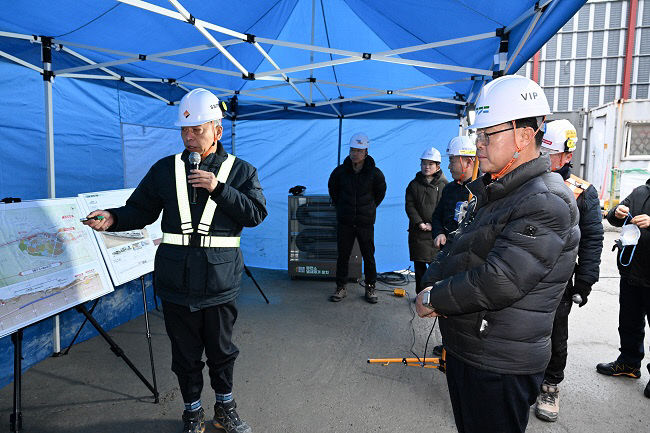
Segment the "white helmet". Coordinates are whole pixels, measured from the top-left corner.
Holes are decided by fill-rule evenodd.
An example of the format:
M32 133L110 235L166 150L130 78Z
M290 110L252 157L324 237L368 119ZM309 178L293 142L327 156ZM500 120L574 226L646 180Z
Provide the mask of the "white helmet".
M566 152L572 152L576 149L577 141L577 132L575 127L566 119L561 119L546 123L546 130L542 142L542 149L551 154Z
M350 138L349 145L350 148L361 149L368 149L370 144L369 139L366 134L360 132L355 134Z
M537 83L525 77L517 75L506 75L498 78L485 85L478 98L475 111L476 117L474 123L466 129L477 129L490 127L502 123L524 118L547 116L551 113L544 91Z
M436 148L432 147L431 148L427 148L423 153L421 157L422 160L429 160L431 161L440 163L441 161L441 154Z
M184 95L179 104L178 116L175 126L196 126L206 123L210 121L222 119L223 117L219 99L214 94L207 90L202 88L197 88Z
M446 152L448 156L467 156L474 157L476 154L476 147L472 139L468 136L458 136L452 138L448 144Z

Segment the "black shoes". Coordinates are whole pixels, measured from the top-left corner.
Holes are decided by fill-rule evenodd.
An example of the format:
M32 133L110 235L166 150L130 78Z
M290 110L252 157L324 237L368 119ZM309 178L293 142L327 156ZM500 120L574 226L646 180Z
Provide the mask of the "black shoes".
M234 400L225 404L217 403L214 407L215 413L213 423L214 426L224 432L229 433L252 433L252 429L243 421L239 417L236 411L236 404Z
M613 376L625 376L637 379L641 377L640 368L631 366L617 360L609 363L601 363L596 366L597 372L604 375Z
M347 296L347 291L345 286L337 286L335 294L331 295L330 297L330 301L334 302L338 302L340 301Z
M203 408L198 409L200 410L192 411L184 411L182 416L183 424L184 422L182 433L203 433L205 430L205 414Z
M650 398L650 381L649 381L644 390L644 396L648 398ZM647 366L648 371L650 374L650 362Z
M375 283L366 283L365 290L365 299L370 303L374 304L378 302L378 298L376 294L375 285Z

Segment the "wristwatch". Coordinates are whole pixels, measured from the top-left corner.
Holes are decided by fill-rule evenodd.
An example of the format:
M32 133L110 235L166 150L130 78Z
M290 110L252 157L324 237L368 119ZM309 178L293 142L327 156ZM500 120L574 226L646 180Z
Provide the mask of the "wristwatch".
M422 300L422 305L426 307L431 308L430 305L430 291L426 291L423 295Z

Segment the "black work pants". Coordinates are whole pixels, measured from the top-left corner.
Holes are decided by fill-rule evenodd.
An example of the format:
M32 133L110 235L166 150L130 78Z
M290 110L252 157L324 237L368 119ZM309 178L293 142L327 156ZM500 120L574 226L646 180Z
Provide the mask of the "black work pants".
M418 294L424 289L421 285L422 278L426 271L429 263L420 261L414 261L414 267L416 287L416 294Z
M202 357L205 350L211 385L215 392L221 394L227 394L232 391L233 373L234 362L239 352L236 346L231 342L233 326L237 317L237 309L234 301L227 303L210 307L193 312L187 307L163 301L163 310L166 329L171 342L172 352L172 370L177 376L182 396L185 403L195 402L200 399L203 386L203 376L202 372L204 365Z
M337 257L336 280L337 286L344 286L348 279L349 258L356 238L359 245L364 264L364 270L365 282L373 284L376 283L376 265L374 257L375 248L374 243L374 225L347 225L339 224L337 228L337 247L338 253Z
M618 360L630 366L639 367L644 357L644 331L646 319L650 324L650 288L630 284L626 279L620 278L619 311L619 320L620 354Z
M530 375L512 375L495 373L472 367L447 352L446 363L446 374L450 397L456 425L460 433L506 433L525 432L528 421L530 406L535 403L543 378L543 372Z
M564 371L567 361L568 322L568 318L573 303L570 299L565 301L564 297L556 310L551 338L551 358L545 372L544 379L547 383L558 385L564 378Z

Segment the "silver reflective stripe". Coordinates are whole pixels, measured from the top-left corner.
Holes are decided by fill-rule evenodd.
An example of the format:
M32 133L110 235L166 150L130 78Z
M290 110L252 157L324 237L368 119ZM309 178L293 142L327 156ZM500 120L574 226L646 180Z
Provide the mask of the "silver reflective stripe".
M200 246L208 248L211 247L240 247L240 237L203 236L200 236ZM190 242L191 235L182 234L163 233L162 243L175 245L188 246Z
M177 154L175 157L175 176L177 199L181 224L181 232L188 234L193 232L189 200L187 191L185 165L181 158L181 154Z
M197 232L204 235L208 234L212 220L213 220L217 205L215 201L211 199L207 200L201 219L197 229ZM227 157L221 165L216 177L218 182L225 183L229 175L234 163L236 157L228 153Z

